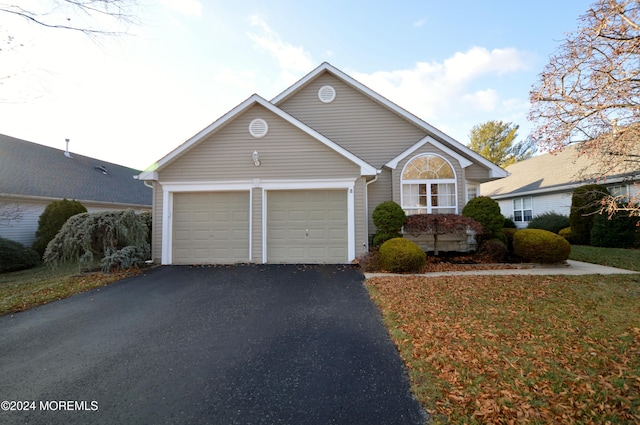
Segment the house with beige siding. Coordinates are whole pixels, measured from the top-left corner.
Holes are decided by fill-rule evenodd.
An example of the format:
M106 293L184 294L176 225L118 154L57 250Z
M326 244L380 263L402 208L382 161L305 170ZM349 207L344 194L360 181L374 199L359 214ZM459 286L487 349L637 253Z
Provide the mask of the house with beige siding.
M639 197L640 170L621 173L606 173L599 167L600 161L595 161L586 154L580 155L579 145L571 145L556 153L545 153L511 165L505 169L510 174L506 178L481 184L481 194L497 201L504 216L512 219L518 228L526 228L533 217L552 212L563 215L569 216L574 188L588 184L597 183L606 186L611 194L619 196ZM620 161L615 156L611 161ZM606 179L601 176L609 174Z
M270 101L254 94L161 159L138 177L153 185L153 259L163 264L268 263L347 263L369 250L369 241L375 230L371 217L374 208L383 201L394 200L408 213L459 213L470 198L478 194L480 184L507 176L505 171L439 130L388 100L328 63L324 63Z

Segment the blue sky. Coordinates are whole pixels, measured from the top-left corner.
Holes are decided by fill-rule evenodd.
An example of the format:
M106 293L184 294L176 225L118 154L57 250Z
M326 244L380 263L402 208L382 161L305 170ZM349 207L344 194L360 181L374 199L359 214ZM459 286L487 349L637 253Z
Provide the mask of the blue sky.
M0 50L0 133L63 149L65 137L71 139L70 151L143 170L255 92L269 100L324 61L330 63L466 145L471 127L493 119L520 125L519 139L526 137L532 125L527 120L529 89L567 33L578 28L579 18L591 4L591 0L537 1L506 0L462 1L334 1L312 2L279 0L143 0L135 12L141 23L126 28L130 35L92 40L82 34L42 28L15 17L0 14L0 41L11 35L20 45ZM21 4L46 7L50 0L21 0Z

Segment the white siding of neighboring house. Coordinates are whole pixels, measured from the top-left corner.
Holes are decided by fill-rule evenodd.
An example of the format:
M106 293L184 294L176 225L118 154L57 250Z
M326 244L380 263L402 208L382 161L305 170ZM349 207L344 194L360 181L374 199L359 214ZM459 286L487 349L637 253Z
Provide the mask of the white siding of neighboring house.
M14 198L0 198L0 202L11 207L18 205L21 212L21 217L17 220L12 220L8 222L0 222L0 237L12 240L21 243L26 246L30 247L36 239L35 233L37 231L39 218L49 204L55 200L39 199L18 200ZM133 208L136 212L150 211L152 208L136 207L132 207L124 205L111 205L81 201L88 212L97 212L115 210L121 210L129 208Z
M532 218L545 213L552 212L564 215L569 216L571 204L572 192L566 192L562 193L558 193L535 195L526 195L521 197L532 197ZM514 215L513 201L515 198L497 199L501 209L501 213L507 218L513 219ZM516 222L516 226L519 228L526 228L528 224L527 222Z

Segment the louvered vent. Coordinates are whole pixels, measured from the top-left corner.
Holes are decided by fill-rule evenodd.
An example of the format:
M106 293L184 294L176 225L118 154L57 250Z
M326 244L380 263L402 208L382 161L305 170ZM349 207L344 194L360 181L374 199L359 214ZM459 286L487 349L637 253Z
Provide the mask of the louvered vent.
M268 125L266 121L262 119L259 118L252 120L249 126L249 131L252 136L256 138L262 138L267 134L268 130Z
M318 96L320 100L324 103L328 103L332 102L335 98L336 97L336 93L335 89L331 86L326 85L320 88L318 92Z

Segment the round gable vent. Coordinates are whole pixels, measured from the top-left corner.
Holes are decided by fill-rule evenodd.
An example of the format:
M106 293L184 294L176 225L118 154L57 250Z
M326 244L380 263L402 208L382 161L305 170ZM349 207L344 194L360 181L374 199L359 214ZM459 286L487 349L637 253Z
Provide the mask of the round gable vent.
M258 118L251 121L249 125L249 131L252 136L256 138L260 138L265 136L268 132L268 126L267 122L263 119Z
M322 87L321 87L318 92L318 96L320 100L324 103L328 103L332 102L335 98L336 96L336 92L334 88L331 86L327 85Z

